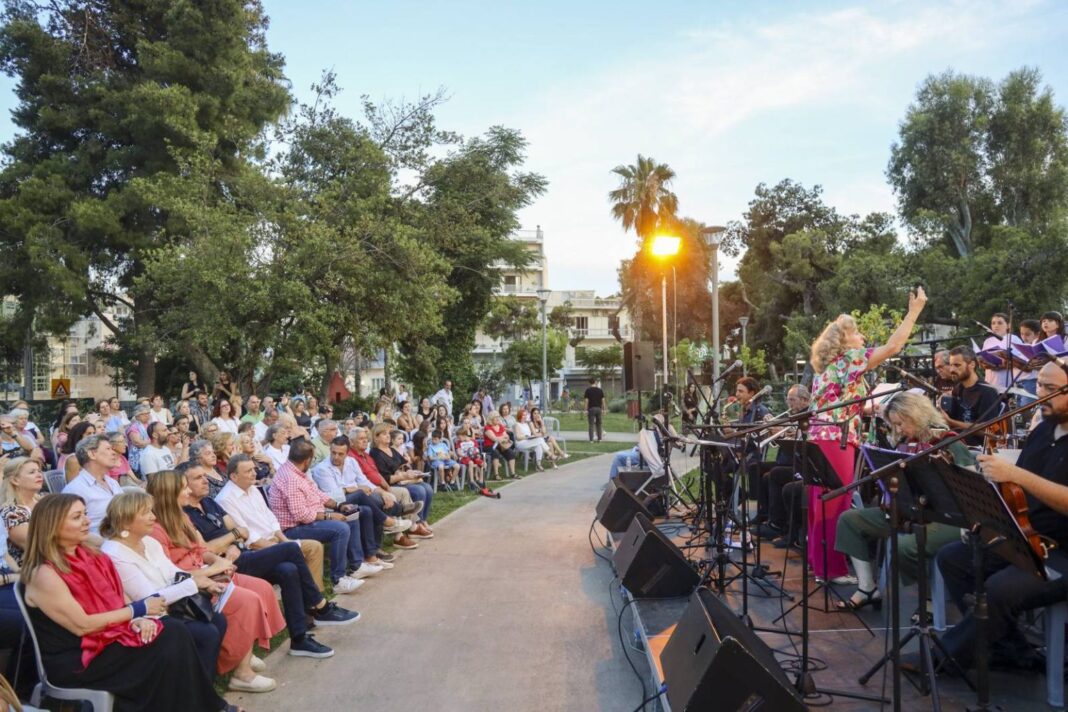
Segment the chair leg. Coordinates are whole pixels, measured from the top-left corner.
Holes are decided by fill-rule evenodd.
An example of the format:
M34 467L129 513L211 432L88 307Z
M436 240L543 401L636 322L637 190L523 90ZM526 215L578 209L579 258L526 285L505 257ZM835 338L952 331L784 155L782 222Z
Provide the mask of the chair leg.
M940 632L946 630L946 592L944 579L940 570L932 557L930 566L931 572L931 594L933 606L933 626L935 630Z
M1063 708L1065 703L1063 671L1064 665L1065 630L1066 618L1068 618L1068 603L1062 602L1046 608L1045 613L1046 675L1047 687L1047 701L1050 706L1059 709Z

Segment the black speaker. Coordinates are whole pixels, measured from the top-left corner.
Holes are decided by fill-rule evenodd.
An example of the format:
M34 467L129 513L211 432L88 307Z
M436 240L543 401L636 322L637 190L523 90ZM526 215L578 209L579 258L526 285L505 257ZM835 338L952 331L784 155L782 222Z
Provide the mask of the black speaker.
M664 491L668 486L668 480L667 476L663 474L654 478L649 482L652 472L648 469L638 469L634 470L620 470L617 475L616 479L618 483L630 491L635 492L644 485L646 485L643 493L653 494Z
M689 595L701 579L677 546L666 537L645 515L638 513L633 518L629 527L618 545L613 558L615 568L624 587L636 598L657 598Z
M651 519L652 515L641 500L624 487L618 485L615 480L611 480L596 507L596 520L610 532L615 533L621 533L626 531L636 513L641 513Z
M803 712L807 709L776 660L771 649L709 589L702 588L694 593L663 651L661 658L669 705L674 712Z
M652 391L655 387L655 362L654 347L652 342L644 341L624 342L624 387L626 391L637 390Z

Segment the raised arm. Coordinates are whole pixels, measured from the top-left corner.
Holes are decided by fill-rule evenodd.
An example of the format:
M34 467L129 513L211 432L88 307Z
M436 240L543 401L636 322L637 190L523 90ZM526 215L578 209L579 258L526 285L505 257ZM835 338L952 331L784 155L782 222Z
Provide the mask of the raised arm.
M922 312L927 300L923 287L918 287L915 293L910 292L908 310L902 322L890 337L887 344L874 349L868 359L867 370L871 370L877 367L890 358L898 354L905 346L918 318Z

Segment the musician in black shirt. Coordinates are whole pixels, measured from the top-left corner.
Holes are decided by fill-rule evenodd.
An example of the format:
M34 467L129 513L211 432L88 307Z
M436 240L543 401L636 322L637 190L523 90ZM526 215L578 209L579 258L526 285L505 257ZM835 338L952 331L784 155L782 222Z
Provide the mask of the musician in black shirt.
M1045 562L1047 568L1062 576L1045 582L1016 567L990 551L985 558L986 587L989 613L987 639L992 645L1002 641L1023 640L1016 626L1016 616L1021 612L1064 600L1068 590L1063 576L1068 573L1068 484L1068 395L1060 395L1042 405L1043 421L1031 432L1015 466L997 455L978 456L985 476L997 482L1013 482L1027 493L1029 518L1036 533L1056 543ZM964 543L953 543L941 549L936 559L949 592L965 616L962 622L947 632L941 641L961 666L970 667L975 653L975 623L964 596L974 593L974 572L971 546ZM1040 370L1037 383L1038 396L1046 395L1068 384L1068 373L1052 361Z
M997 404L999 397L997 390L980 380L976 371L977 359L970 347L960 346L950 350L949 363L950 376L956 383L948 400L948 407L940 403L940 408L950 428L961 432L973 423L991 419L999 414L1000 410ZM979 446L983 444L983 434L975 434L965 439L968 445Z

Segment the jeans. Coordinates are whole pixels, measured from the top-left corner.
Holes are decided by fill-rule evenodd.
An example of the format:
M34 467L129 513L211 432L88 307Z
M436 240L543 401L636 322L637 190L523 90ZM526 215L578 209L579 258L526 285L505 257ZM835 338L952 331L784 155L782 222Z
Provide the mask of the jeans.
M602 409L598 407L590 407L587 414L589 439L591 442L596 438L597 442L601 440L603 435L602 424Z
M800 501L795 498L795 505L798 511L788 512L784 489L793 482L800 483L800 480L794 477L795 469L791 466L783 466L779 465L771 468L764 476L765 480L760 491L766 499L768 522L785 531L789 524L790 515L793 515L792 522L800 522Z
M236 561L238 572L261 578L280 587L284 613L291 636L298 638L306 632L305 612L318 605L322 597L306 562L299 545L294 542L284 542L254 551L244 551Z
M412 497L413 501L421 501L424 503L421 516L424 521L429 521L432 502L434 495L433 489L428 483L417 483L413 484L401 485L408 490Z
M1064 600L1068 588L1063 574L1068 572L1068 554L1055 548L1048 554L1047 567L1062 574L1061 578L1049 581L1043 581L1010 564L992 552L987 552L984 558L985 587L988 605L987 640L991 645L1016 634L1016 616L1021 612ZM962 667L969 668L974 663L976 629L973 613L965 604L965 595L975 591L975 574L972 566L973 558L971 545L959 541L943 547L938 553L936 562L943 575L947 590L965 617L954 627L946 631L941 640L949 652Z
M284 532L288 539L311 539L322 542L324 547L328 547L331 565L331 577L334 584L347 574L347 567L358 567L363 563L364 557L358 521L354 522L323 520L291 527Z
M615 453L611 465L609 475L610 479L615 479L618 475L620 469L628 465L628 463L635 464L640 463L640 455L638 447L636 446L628 450Z
M13 649L8 659L5 676L23 699L28 699L38 680L37 669L27 627L19 609L15 597L13 583L0 588L0 647Z
M190 633L197 651L199 660L204 667L207 679L214 680L216 674L217 662L222 640L227 630L228 624L226 617L221 613L215 612L211 622L206 622L183 619L168 618L168 622L173 624L180 621Z
M381 495L377 493L370 495L360 490L347 494L345 501L350 504L359 505L361 514L361 523L365 517L373 524L373 540L375 544L374 551L377 552L381 544L384 528L384 523L389 517L383 509Z

